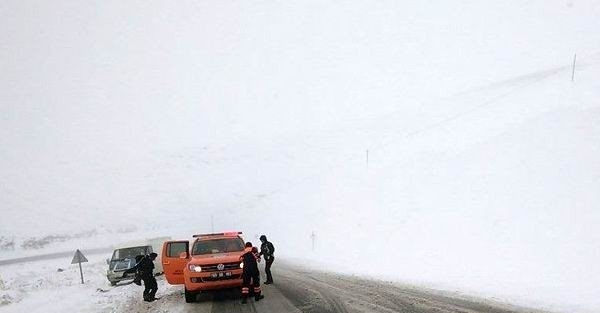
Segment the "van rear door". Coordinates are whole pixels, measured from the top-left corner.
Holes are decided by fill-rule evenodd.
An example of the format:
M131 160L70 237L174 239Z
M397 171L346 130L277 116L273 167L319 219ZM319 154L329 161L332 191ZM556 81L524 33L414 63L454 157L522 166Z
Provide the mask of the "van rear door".
M162 260L163 270L168 283L173 285L184 284L184 280L183 271L190 259L189 246L189 241L165 241L163 245L162 254ZM186 258L181 257L182 253L185 253Z

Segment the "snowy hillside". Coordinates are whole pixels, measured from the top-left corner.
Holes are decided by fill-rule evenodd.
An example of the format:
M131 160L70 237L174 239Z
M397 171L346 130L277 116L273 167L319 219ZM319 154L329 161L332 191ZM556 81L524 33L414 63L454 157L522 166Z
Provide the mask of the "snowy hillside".
M251 241L264 232L276 243L279 256L309 259L331 269L474 294L557 311L588 312L600 311L598 262L600 182L600 4L596 1L397 1L361 1L327 2L311 0L297 3L286 1L169 2L163 1L102 1L91 4L65 1L5 1L0 4L0 146L0 259L63 249L105 246L138 237L165 235L180 238L211 230L243 230ZM575 80L571 81L573 56L577 53Z

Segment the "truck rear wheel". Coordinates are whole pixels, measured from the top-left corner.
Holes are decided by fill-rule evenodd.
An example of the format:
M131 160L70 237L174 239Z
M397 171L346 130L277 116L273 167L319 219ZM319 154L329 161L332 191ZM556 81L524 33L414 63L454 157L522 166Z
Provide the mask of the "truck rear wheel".
M184 289L185 299L186 303L191 303L195 302L196 298L196 293L188 291L187 289Z

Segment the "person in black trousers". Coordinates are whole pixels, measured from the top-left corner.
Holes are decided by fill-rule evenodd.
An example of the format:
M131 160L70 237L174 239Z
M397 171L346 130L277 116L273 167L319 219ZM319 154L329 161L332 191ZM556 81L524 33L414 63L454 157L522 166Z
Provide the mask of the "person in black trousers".
M271 270L271 266L274 261L274 253L275 249L272 243L268 241L266 235L260 235L260 241L262 242L260 255L264 256L265 262L265 271L267 278L264 284L273 284L273 280Z
M257 258L252 249L252 243L248 241L245 245L244 253L240 258L243 263L243 268L242 277L243 281L242 290L242 304L246 304L250 293L251 286L253 289L255 301L259 301L265 297L261 295L260 280L260 276L258 268Z
M123 278L129 273L135 273L137 270L139 274L144 283L145 288L143 293L143 297L144 301L151 302L157 300L155 297L158 288L156 279L155 279L153 271L155 267L154 265L154 261L158 255L155 253L151 253L145 257L133 267L127 270L123 274Z

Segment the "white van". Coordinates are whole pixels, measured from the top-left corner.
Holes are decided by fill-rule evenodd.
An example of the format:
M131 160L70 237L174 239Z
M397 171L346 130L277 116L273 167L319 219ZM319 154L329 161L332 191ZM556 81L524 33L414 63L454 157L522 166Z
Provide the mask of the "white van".
M158 256L154 263L155 265L155 276L163 273L161 258L161 251L163 242L172 239L169 237L161 237L146 240L144 241L132 242L119 245L113 252L111 258L107 260L108 267L107 272L107 278L112 286L123 280L131 280L136 275L133 273L129 274L124 278L122 273L136 265L136 257L140 256L144 256L154 252L158 254Z

